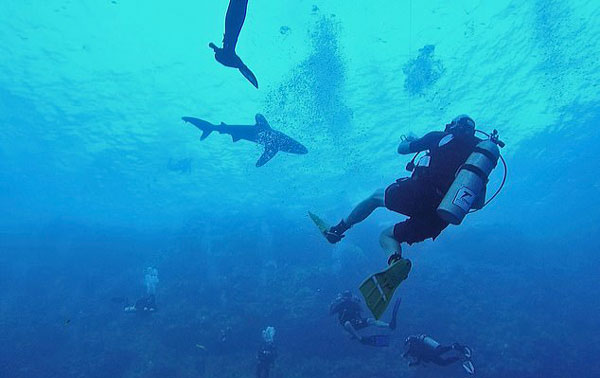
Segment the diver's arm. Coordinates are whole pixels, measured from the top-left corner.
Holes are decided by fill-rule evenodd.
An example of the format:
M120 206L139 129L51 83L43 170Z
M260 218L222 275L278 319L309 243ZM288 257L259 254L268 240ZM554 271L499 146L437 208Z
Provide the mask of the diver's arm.
M439 143L440 139L446 134L443 132L439 132L435 131L431 132L420 138L416 138L409 136L404 139L399 145L397 151L400 154L404 155L418 152L428 150L432 148Z
M332 302L330 306L329 315L332 315L339 312L340 310L339 306L340 302L336 300L337 301Z
M412 153L410 151L410 146L411 142L415 140L415 138L409 136L404 139L399 145L397 149L398 154L404 155Z

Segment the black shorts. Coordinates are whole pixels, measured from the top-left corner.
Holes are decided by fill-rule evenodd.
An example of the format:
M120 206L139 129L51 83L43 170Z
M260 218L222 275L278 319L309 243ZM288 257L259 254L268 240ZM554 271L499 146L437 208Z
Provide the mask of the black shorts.
M437 215L437 209L443 197L443 193L427 180L407 178L408 179L400 179L388 187L385 191L384 201L386 208L395 212L408 216L410 218L394 225L394 237L399 242L405 242L409 244L422 241L430 238L434 239L449 225Z

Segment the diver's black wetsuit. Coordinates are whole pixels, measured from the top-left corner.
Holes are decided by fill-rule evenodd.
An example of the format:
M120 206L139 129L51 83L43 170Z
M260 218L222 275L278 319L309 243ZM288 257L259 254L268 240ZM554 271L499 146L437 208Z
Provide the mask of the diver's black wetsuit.
M230 0L230 2L226 13L225 26L225 37L223 41L223 48L227 50L235 50L239 35L245 20L247 11L248 0Z
M421 138L410 142L410 152L429 151L419 159L410 178L399 179L385 190L384 204L386 208L410 217L394 226L394 237L400 243L405 242L409 244L422 241L429 238L435 239L449 224L438 216L436 210L454 180L456 172L473 151L476 145L481 140L472 135L464 135L456 136L447 132L430 132Z
M257 359L258 361L256 371L256 378L268 378L271 367L272 367L277 356L277 351L273 342L264 342L259 349L257 355Z
M346 322L350 322L355 330L360 330L369 326L367 319L362 317L362 310L359 299L353 296L340 296L330 305L330 315L338 314L338 319L341 325L344 326Z
M410 336L407 340L408 349L402 356L406 358L410 356L413 360L409 362L409 366L413 366L430 362L440 366L447 366L462 359L462 357L456 356L445 358L442 355L452 350L462 350L465 348L457 343L452 346L445 346L441 345L431 337L424 335L420 335L418 336Z

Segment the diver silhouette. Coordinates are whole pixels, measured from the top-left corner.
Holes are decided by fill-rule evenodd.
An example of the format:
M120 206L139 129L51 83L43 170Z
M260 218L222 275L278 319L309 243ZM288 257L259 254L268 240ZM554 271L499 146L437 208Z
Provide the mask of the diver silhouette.
M238 68L244 77L253 85L258 89L258 82L255 76L252 72L243 62L240 57L236 54L235 50L240 32L244 23L246 15L248 0L230 0L225 19L225 30L222 48L217 47L214 43L210 42L209 47L213 49L215 54L215 59L220 63L227 67Z

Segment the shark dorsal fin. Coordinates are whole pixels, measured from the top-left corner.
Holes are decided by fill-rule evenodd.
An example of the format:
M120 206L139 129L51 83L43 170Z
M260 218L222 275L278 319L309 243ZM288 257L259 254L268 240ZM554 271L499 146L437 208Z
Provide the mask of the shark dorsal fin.
M256 126L267 129L271 129L271 128L268 122L265 117L261 114L256 114L255 118L256 124Z

